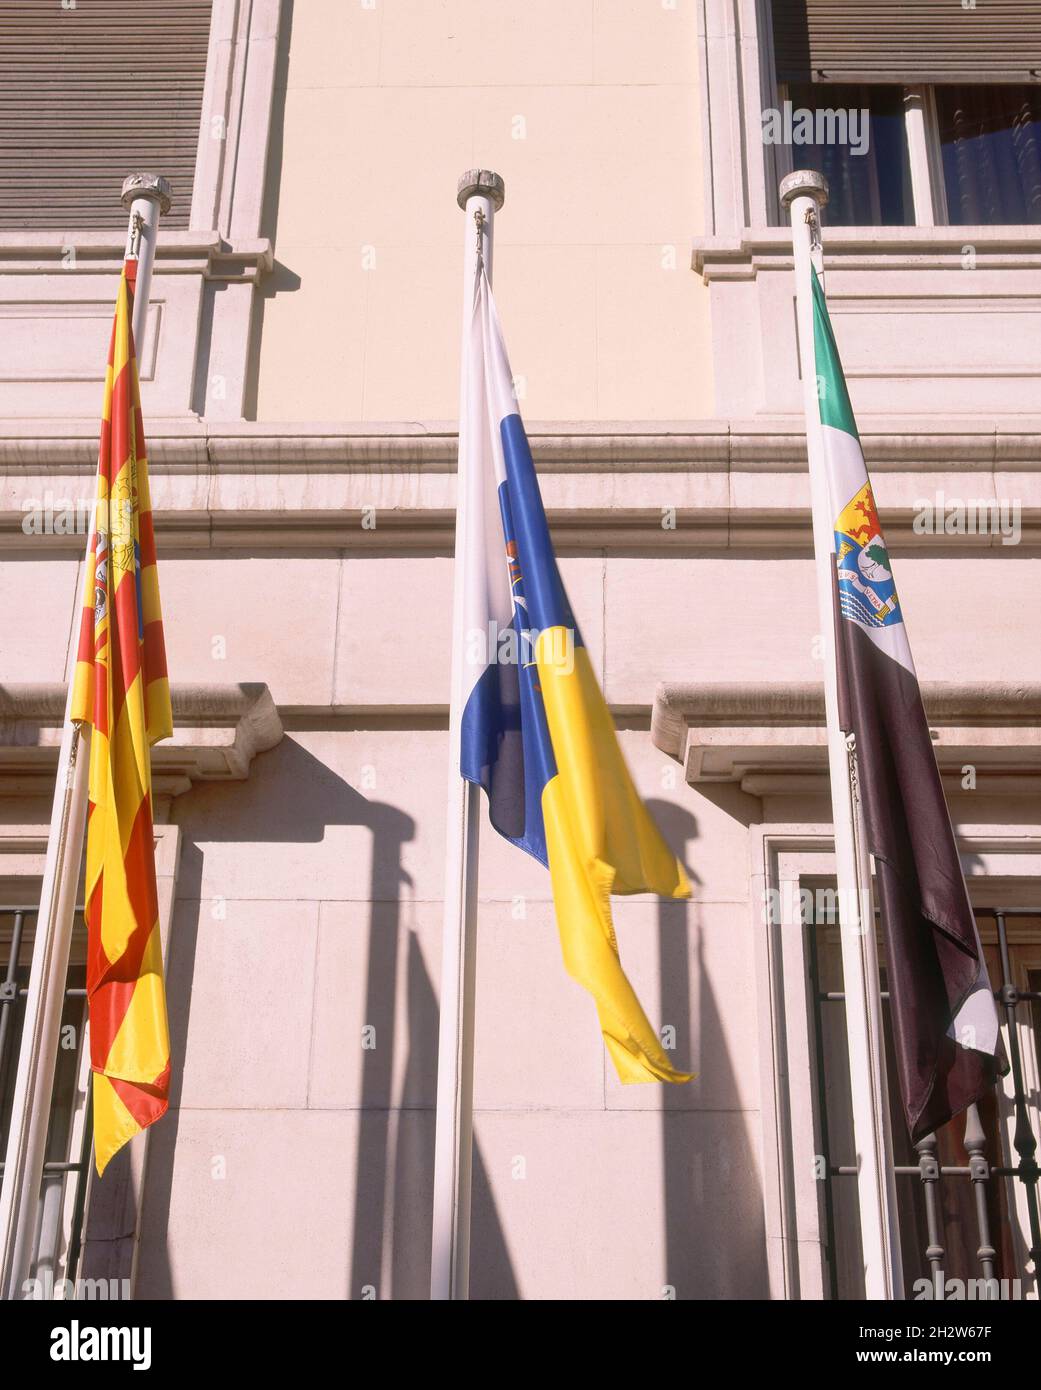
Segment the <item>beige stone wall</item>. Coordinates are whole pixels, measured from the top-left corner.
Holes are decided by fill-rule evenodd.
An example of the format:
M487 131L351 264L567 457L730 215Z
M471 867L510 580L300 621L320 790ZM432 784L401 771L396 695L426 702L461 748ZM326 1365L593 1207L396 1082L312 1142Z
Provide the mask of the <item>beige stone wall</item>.
M442 719L421 712L445 703L451 560L444 554L188 554L171 548L160 561L171 670L178 684L267 680L287 724L284 742L255 759L248 782L194 787L168 805L183 841L169 951L169 990L175 1070L173 1110L152 1135L140 1254L141 1296L232 1297L423 1297L427 1288L443 868L446 739ZM638 721L620 735L640 788L690 871L695 896L686 906L641 898L615 904L623 960L653 1019L676 1029L676 1051L699 1075L686 1089L618 1086L603 1050L592 1004L562 969L546 872L483 825L478 986L473 1287L476 1296L657 1299L667 1285L681 1298L767 1294L761 1031L768 1007L750 878L751 833L761 820L826 821L828 807L794 796L772 809L732 787L692 789ZM813 571L804 555L617 554L565 556L561 569L605 688L615 705L647 709L657 680L815 680ZM922 678L947 681L1041 679L1041 664L1008 597L1031 587L1036 556L900 557L899 576ZM48 631L63 631L77 585L72 557L0 565L3 602L16 612L35 598ZM15 648L21 680L57 681L64 656L59 639ZM982 807L969 796L953 807L958 824L994 821L993 833L1023 834L1024 807ZM375 1049L362 1048L364 1026L375 1027Z
M273 173L281 172L269 219L278 265L265 290L257 407L258 419L449 419L457 415L462 217L455 200L456 179L469 166L493 167L506 180L507 202L496 223L496 289L516 375L524 378L528 419L684 419L712 413L707 290L689 268L689 246L702 221L695 4L682 0L673 9L653 0L593 0L588 4L499 0L377 0L373 9L352 0L306 0L294 6L285 87L278 92ZM276 133L284 98L284 130Z
M447 555L297 553L285 555L163 555L160 560L170 673L182 685L264 680L280 709L378 709L407 719L448 702L452 559ZM713 555L571 555L560 566L585 641L612 706L649 710L657 681L811 681L821 679L812 567L805 556L750 552ZM1041 646L1033 613L1021 609L1020 597L1035 588L1040 561L1032 548L1001 548L953 557L908 555L894 547L909 636L922 681L1041 682ZM62 679L72 609L79 592L78 561L28 558L0 564L0 601L10 613L32 607L41 617L40 633L14 625L4 639L4 668L13 680L43 682Z

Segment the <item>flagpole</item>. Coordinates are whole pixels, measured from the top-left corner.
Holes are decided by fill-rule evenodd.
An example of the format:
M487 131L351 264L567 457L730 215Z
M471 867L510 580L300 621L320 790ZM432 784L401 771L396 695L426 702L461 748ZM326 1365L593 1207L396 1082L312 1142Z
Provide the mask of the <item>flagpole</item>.
M168 212L171 205L171 185L164 177L150 174L135 174L127 177L122 186L121 201L129 213L126 258L137 260L132 327L136 358L140 371L147 335L147 320L160 214Z
M451 691L446 836L446 874L444 891L433 1193L433 1211L430 1290L432 1300L468 1299L469 1289L470 1208L473 1128L472 1117L479 814L479 788L461 777L460 732L464 699L463 626L466 470L468 402L467 359L476 280L481 259L491 281L494 214L504 205L504 184L499 175L487 170L468 170L459 181L456 200L465 213L462 325L461 387L456 512Z
M67 663L68 691L26 1001L0 1201L0 1294L6 1300L19 1298L30 1273L36 1231L52 1093L76 903L78 897L88 789L89 733L72 723L70 715L81 606L77 598ZM126 258L137 259L137 277L132 328L139 361L146 335L148 303L159 215L170 207L170 184L160 176L131 174L123 183L122 202L129 212ZM88 560L95 522L93 506L85 544Z
M834 564L833 513L827 476L817 390L811 268L815 269L824 288L820 212L828 200L828 184L823 174L802 170L788 175L780 184L781 205L789 208L792 226L799 346L811 491L818 602L824 650L824 685L836 866L841 917L841 942L855 1147L858 1158L858 1190L866 1298L874 1300L902 1299L903 1289L898 1214L889 1127L883 1027L872 897L870 856L863 836L855 750L840 727L834 622Z

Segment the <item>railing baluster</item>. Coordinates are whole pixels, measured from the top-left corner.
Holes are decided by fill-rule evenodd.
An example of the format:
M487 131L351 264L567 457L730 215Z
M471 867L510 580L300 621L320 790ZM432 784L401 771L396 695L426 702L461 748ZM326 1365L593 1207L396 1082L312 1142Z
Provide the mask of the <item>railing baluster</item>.
M1040 1173L1035 1157L1036 1147L1027 1106L1017 1025L1016 1008L1021 998L1013 980L1004 911L995 910L994 915L997 930L1003 985L997 994L1005 1010L1014 1093L1015 1123L1013 1142L1019 1159L1017 1176L1024 1186L1027 1204L1031 1238L1029 1257L1033 1261L1035 1280L1041 1273L1041 1225L1038 1208L1038 1184Z
M988 1193L990 1166L985 1153L986 1139L977 1104L972 1104L967 1111L964 1144L969 1157L970 1178L973 1186L979 1242L977 1252L983 1276L987 1283L987 1298L996 1297L995 1267L996 1251L991 1243L989 1226Z
M66 1265L67 1289L71 1284L74 1299L78 1297L78 1272L85 1233L85 1216L87 1191L90 1178L90 1165L93 1143L93 1095L92 1078L88 1073L87 1082L87 1097L85 1106L83 1129L76 1175L76 1195L71 1227L71 1238Z
M925 1199L927 1228L929 1244L926 1251L926 1257L929 1263L934 1286L934 1299L944 1300L945 1282L943 1263L946 1252L941 1240L938 1204L939 1164L937 1158L937 1142L935 1134L927 1134L915 1146L919 1156L919 1171Z

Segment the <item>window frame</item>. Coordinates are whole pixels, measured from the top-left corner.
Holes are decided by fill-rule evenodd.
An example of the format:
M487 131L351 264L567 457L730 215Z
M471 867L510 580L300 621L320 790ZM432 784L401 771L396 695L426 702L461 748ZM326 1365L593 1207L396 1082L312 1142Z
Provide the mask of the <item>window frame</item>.
M189 224L190 230L214 230L230 242L251 241L261 236L270 133L274 108L282 0L212 0L211 24ZM214 130L215 121L223 122L219 133Z
M904 126L910 176L915 227L946 227L959 224L950 224L940 135L935 83L896 83L886 85L900 86L903 92ZM796 167L792 145L779 145L773 157L782 176L792 172ZM778 107L789 98L789 83L774 81ZM884 233L888 224L854 224L867 230L876 229ZM1016 224L990 223L984 225L996 231ZM847 85L841 83L815 82L814 86L822 88ZM981 88L1005 85L981 83ZM784 218L778 218L778 225L784 225Z
M816 1086L817 1053L807 934L794 914L802 881L836 878L832 827L771 823L759 827L754 834L751 896L759 1011L759 1050L762 1105L763 1197L771 1299L824 1299L828 1297L827 1230L821 1186L815 1176L815 1163L821 1152ZM971 826L958 833L959 849L971 897L1012 905L1015 893L1035 903L1041 900L1041 836L1007 837L984 826ZM1005 1163L1018 1161L1012 1140L1015 1119L1011 1078L1005 1079L997 1094ZM1024 1264L1029 1243L1029 1225L1022 1183L1013 1182L1016 1217L1012 1234L1020 1267ZM1026 1052L1031 1025L1020 1018L1019 1031L1027 1090L1037 1069L1036 1052ZM768 920L762 909L769 893L782 909L779 921ZM1041 969L1041 942L1031 942L1027 969ZM984 945L989 940L985 918L980 925ZM995 885L981 894L972 890L992 881Z

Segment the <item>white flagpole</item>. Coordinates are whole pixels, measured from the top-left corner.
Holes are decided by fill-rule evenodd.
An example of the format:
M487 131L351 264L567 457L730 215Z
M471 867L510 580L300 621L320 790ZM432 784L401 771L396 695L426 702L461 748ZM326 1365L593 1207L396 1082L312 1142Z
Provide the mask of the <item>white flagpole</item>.
M493 220L504 201L504 182L489 170L469 170L460 179L456 199L465 212L461 392L457 483L451 691L446 833L446 872L444 896L435 1135L431 1269L431 1300L468 1299L473 1118L472 1114L479 811L479 789L460 776L460 726L465 696L463 659L464 567L462 562L467 485L465 461L475 442L468 437L468 346L479 262L482 258L490 282L492 271Z
M80 612L77 598L67 663L68 693L35 935L0 1201L0 1239L2 1243L0 1293L4 1299L19 1299L30 1272L35 1241L51 1099L75 909L80 889L80 872L88 793L89 733L72 724L70 716ZM123 182L122 202L130 210L126 256L139 261L132 328L139 362L146 332L149 293L159 215L170 207L170 187L166 179L151 175L132 175ZM88 559L95 521L92 507L86 550Z
M862 834L855 752L839 724L833 588L833 516L818 403L811 273L812 264L824 286L819 212L828 201L827 179L815 171L796 171L780 181L781 202L791 211L798 329L812 504L818 602L824 650L824 684L835 851L840 908L845 1003L866 1297L873 1300L902 1299L903 1287L895 1181L889 1131L885 1059L869 854Z

